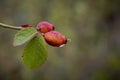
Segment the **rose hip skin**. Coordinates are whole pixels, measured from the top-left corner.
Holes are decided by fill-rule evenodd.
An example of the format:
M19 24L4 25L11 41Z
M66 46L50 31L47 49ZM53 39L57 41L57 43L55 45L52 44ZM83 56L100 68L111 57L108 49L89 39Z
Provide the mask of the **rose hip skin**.
M59 47L67 43L67 40L65 36L64 36L60 33L56 31L51 31L46 33L45 32L44 37L46 42L50 45L57 47Z
M44 22L40 22L37 26L37 30L41 32L42 33L44 33L54 30L54 25L48 22L42 21Z

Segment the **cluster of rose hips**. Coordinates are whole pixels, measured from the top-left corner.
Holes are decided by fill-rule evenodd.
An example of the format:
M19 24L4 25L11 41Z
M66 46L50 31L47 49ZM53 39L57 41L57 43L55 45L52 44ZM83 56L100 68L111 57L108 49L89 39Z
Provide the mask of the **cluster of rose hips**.
M42 21L44 22L40 22L37 26L38 27L36 27L38 32L42 34L45 40L49 45L57 47L61 47L67 43L67 38L63 35L57 31L54 31L54 25L48 22ZM28 27L32 27L28 25L22 25L22 27L27 28Z

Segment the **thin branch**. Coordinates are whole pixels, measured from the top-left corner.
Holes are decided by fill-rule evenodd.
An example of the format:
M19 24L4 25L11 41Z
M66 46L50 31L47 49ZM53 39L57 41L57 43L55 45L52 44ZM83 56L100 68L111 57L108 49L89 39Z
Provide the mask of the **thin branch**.
M13 26L1 23L0 22L0 27L13 29L17 30L21 30L22 28L21 27Z

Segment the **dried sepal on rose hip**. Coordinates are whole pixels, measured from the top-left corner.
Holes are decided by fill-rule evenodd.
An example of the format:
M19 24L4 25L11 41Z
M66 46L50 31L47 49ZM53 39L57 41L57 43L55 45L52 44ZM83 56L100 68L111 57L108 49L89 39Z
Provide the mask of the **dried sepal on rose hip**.
M42 33L44 33L54 30L54 25L48 22L44 21L39 23L38 22L37 29L38 31Z
M49 32L48 32L44 34L44 38L47 43L52 46L58 47L62 47L63 46L67 43L67 38L60 33L56 31L51 31Z

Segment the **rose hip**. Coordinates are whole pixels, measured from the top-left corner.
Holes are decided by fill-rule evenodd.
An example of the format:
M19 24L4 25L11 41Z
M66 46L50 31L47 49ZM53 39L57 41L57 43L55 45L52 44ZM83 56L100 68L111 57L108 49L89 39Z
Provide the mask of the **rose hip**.
M51 31L46 33L45 32L44 37L46 42L50 45L57 47L61 47L67 43L67 40L65 36L64 36L60 33L56 31Z
M48 22L42 21L44 22L40 22L37 26L37 30L41 32L42 33L44 33L54 30L54 25Z

